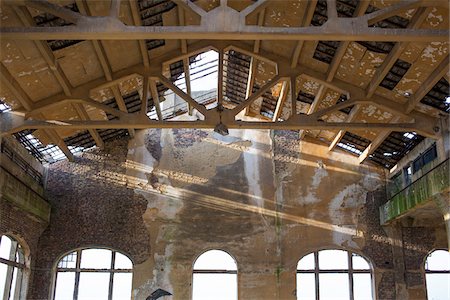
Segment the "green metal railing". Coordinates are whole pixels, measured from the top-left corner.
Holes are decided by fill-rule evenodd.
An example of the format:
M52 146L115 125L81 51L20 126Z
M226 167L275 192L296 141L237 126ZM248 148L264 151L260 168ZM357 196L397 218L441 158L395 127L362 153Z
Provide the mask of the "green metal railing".
M435 196L449 189L450 185L450 160L447 159L441 163L418 179L397 193L385 204L380 207L380 218L381 224L387 223L403 215L410 210L425 204L430 201Z

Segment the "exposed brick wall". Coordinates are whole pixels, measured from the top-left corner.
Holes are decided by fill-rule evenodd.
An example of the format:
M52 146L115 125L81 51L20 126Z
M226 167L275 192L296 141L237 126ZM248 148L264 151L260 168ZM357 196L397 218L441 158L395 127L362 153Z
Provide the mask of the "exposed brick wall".
M35 274L29 299L48 299L53 266L59 257L70 250L81 247L95 246L112 248L128 254L135 264L147 263L158 255L163 262L154 262L156 275L149 268L139 281L154 282L153 276L162 278L154 286L144 287L136 299L144 299L157 287L163 287L169 281L164 276L167 269L173 268L170 279L176 299L188 299L191 292L188 284L191 277L189 267L195 258L205 247L222 248L234 254L238 262L242 278L247 278L240 288L253 296L245 294L243 299L275 299L271 296L264 298L261 287L252 283L267 287L268 295L276 294L276 288L292 291L295 285L295 265L291 271L290 284L279 283L277 288L273 275L278 266L283 266L284 252L288 258L301 252L292 249L306 247L314 241L310 239L305 240L302 234L317 237L320 230L306 225L293 227L286 220L277 224L274 218L249 211L232 209L234 202L249 206L258 204L248 193L250 183L245 171L245 160L242 155L226 164L215 166L215 174L204 184L190 184L187 188L192 194L183 195L183 207L174 219L153 220L148 209L145 224L142 217L153 200L161 210L162 200L153 195L148 202L127 186L126 168L127 140L121 139L107 144L105 150L93 150L85 153L73 163L64 161L51 165L48 174L47 197L52 206L51 223L39 240ZM368 193L364 205L358 208L356 222L349 220L350 224L364 232L364 240L355 237L362 253L372 261L377 277L377 299L397 299L399 275L411 286L417 287L423 283L423 276L418 273L424 256L434 245L433 229L417 228L405 228L401 237L405 246L404 253L405 272L398 272L393 255L392 238L380 224L378 208L386 196L383 189ZM299 157L317 160L321 157L302 156L297 146L298 132L278 131L272 137L273 157L259 162L259 171L265 175L258 178L265 183L261 199L274 199L275 184L272 177L288 178L297 168L308 171L308 167L294 164ZM174 132L175 139L182 139L169 159L177 159L185 161L187 152L205 137L185 130ZM168 157L163 150L174 145L161 143L161 130L152 130L145 140L145 146L157 163ZM216 209L198 195L215 197L231 205L228 209ZM293 202L287 213L301 215L308 210ZM326 236L314 242L319 246L330 242ZM274 210L274 204L267 200L263 208ZM280 294L277 299L294 299L289 296ZM297 197L295 193L285 193L286 197ZM419 250L409 245L422 245ZM149 232L152 232L152 239L157 241L150 242ZM294 185L286 181L288 188ZM149 178L150 183L156 178Z
M142 220L142 216L148 203L126 186L125 163L127 152L127 139L122 139L107 144L104 151L96 150L85 153L80 157L76 157L74 163L63 161L51 165L48 172L47 197L52 206L51 223L42 235L39 244L39 256L37 260L35 275L29 299L47 299L51 282L52 268L59 257L72 249L91 246L112 248L128 254L134 263L141 263L149 256L150 248L149 237Z
M46 223L43 222L16 207L4 199L0 198L0 235L10 235L15 238L25 247L25 251L29 251L28 256L31 264L30 266L33 270L35 265L38 251L38 243L39 237L46 227ZM31 273L30 282L33 278L32 277L33 273Z

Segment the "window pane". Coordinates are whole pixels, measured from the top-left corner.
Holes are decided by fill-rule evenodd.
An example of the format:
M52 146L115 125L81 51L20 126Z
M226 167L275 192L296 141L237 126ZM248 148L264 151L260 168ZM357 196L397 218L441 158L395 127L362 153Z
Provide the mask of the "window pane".
M129 299L131 298L132 286L132 274L130 273L115 273L114 275L113 292L113 300L124 300Z
M297 274L297 299L300 300L315 300L315 275L313 274Z
M352 259L353 269L360 270L370 270L370 266L366 260L366 259L362 257L359 255L353 253L352 255Z
M77 252L73 252L69 254L62 258L58 264L58 268L75 268L76 266Z
M314 253L310 253L302 258L299 262L297 268L299 270L314 270Z
M193 278L194 282L193 287L193 300L237 300L237 274L194 274Z
M0 247L0 257L5 259L9 260L10 256L11 244L11 240L9 237L5 236L1 236Z
M349 298L349 279L348 274L319 274L319 294L321 300L339 300L337 299L348 300Z
M211 250L202 254L196 261L194 265L194 269L215 270L237 270L236 264L233 258L227 253L223 251L219 250Z
M322 250L324 251L319 251L319 267L321 270L330 269L348 269L348 262L347 251L339 250Z
M86 249L88 250L83 250L81 254L81 268L100 269L110 269L111 267L111 258L112 254L111 250L101 249Z
M108 300L109 285L110 277L110 273L94 273L80 272L80 279L78 295L78 300ZM84 251L82 256L83 258Z
M116 252L115 263L115 269L132 269L133 266L131 261L129 258L122 254Z
M448 251L444 250L437 250L433 252L427 257L426 264L426 269L429 270L450 270L450 254Z
M426 274L426 281L428 300L433 300L450 299L450 274Z
M371 275L369 274L355 274L353 275L354 287L354 299L363 300L367 300L372 299L372 288Z
M17 268L13 268L13 276L12 278L10 291L9 298L11 300L15 299L14 298L15 293L17 280L18 274L18 270ZM20 287L17 287L19 289L20 291Z
M75 273L73 272L58 272L57 276L56 289L55 296L55 300L73 300L73 296L75 280Z
M5 264L0 263L0 297L3 297L6 281L6 277L7 267Z

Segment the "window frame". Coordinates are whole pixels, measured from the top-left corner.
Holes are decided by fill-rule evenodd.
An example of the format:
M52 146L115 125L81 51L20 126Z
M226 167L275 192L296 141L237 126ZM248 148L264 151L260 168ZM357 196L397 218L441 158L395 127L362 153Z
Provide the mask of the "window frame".
M422 264L424 272L424 283L425 287L426 299L428 299L428 293L427 278L427 274L446 274L450 275L450 268L447 270L428 270L427 267L427 261L431 254L432 254L437 251L444 251L448 252L450 251L449 249L441 248L436 248L429 252L425 257Z
M119 273L129 273L133 275L134 263L132 259L126 254L121 251L109 248L99 247L86 247L82 248L78 248L65 253L58 258L55 264L54 269L53 275L51 295L51 299L55 300L57 283L58 275L59 272L71 272L75 273L74 284L74 290L73 299L78 299L80 278L81 273L109 273L108 300L111 300L113 295L114 279L114 274ZM108 269L89 268L81 268L82 252L85 250L107 250L111 251L111 263ZM122 254L129 259L132 264L132 269L114 269L115 261L116 257L116 253ZM74 268L58 267L59 264L64 258L72 253L76 253L76 259Z
M211 249L207 249L203 251L193 260L191 276L191 280L192 284L191 285L191 297L193 300L194 292L194 275L197 274L212 274L210 275L219 274L227 274L236 275L236 291L237 299L239 299L239 279L238 275L239 271L239 265L236 259L232 254L227 251L222 249L213 248ZM195 265L199 258L203 255L210 251L214 251L215 250L223 252L233 259L234 262L236 266L236 270L211 269L195 269Z
M5 259L0 257L0 263L1 263L7 266L7 277L6 277L4 294L0 296L0 300L17 299L26 299L27 287L28 282L27 278L28 274L28 270L27 257L25 248L19 240L12 236L7 234L0 234L0 245L3 237L7 237L11 241L11 245L10 250L9 259ZM17 269L16 282L13 290L12 287L12 283L14 279L14 273ZM12 298L10 292L14 290L14 294ZM17 262L17 257L20 262Z
M365 256L357 252L350 250L339 248L325 248L309 252L305 254L297 261L296 274L296 288L298 283L297 280L297 274L314 274L315 288L315 300L320 300L320 287L319 274L348 274L349 290L349 300L354 300L354 285L353 274L370 274L371 282L371 291L372 299L375 300L376 298L374 280L374 270L372 262ZM319 252L324 251L328 251L331 250L346 251L347 257L348 269L319 269ZM304 270L298 270L298 263L309 254L314 254L314 269ZM369 269L354 269L353 264L352 255L357 255L364 259L367 263L369 265ZM296 290L296 297L298 300L298 290Z

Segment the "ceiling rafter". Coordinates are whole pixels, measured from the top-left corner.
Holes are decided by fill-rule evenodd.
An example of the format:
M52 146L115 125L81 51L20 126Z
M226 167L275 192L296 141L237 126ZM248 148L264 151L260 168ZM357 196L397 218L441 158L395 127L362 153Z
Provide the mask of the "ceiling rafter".
M1 40L13 39L32 40L70 39L97 40L101 39L114 40L167 39L183 39L188 36L192 39L227 40L324 40L347 41L407 41L428 42L447 41L449 30L417 29L392 29L368 27L371 23L388 17L400 11L412 8L433 6L434 1L403 1L399 3L366 15L354 18L330 18L323 26L311 27L261 27L246 25L246 17L249 13L260 11L268 1L259 1L237 14L233 9L221 3L221 9L217 9L206 12L191 2L176 1L176 3L201 15L201 26L126 26L118 19L110 16L100 17L85 16L45 1L30 0L25 3L41 10L49 12L74 23L78 25L59 27L1 27ZM208 26L210 22L215 22L215 26Z
M156 83L154 80L150 79L149 83L150 85L150 89L153 101L153 103L155 107L157 115L159 121L163 121L163 117L162 115L159 97L159 94L157 88Z
M375 151L391 133L394 130L384 130L380 132L380 133L367 147L359 157L359 162L362 163L372 154L375 152ZM397 122L400 118L398 117L394 117L391 121L391 123L393 123Z
M51 70L64 91L65 95L71 96L72 92L71 93L72 87L68 79L58 63L58 62L52 51L48 45L46 41L34 41L35 44L39 51ZM37 26L28 10L24 7L14 7L14 11L15 11L19 18L25 26ZM71 104L77 113L79 118L83 120L90 120L89 116L86 111L84 107L80 104ZM104 144L101 138L96 130L92 129L89 132L96 143L98 147L103 148ZM50 137L55 135L49 134ZM67 153L63 151L65 154Z
M331 82L336 74L342 60L345 54L350 43L350 41L341 41L339 46L327 70L327 74L326 81ZM363 16L371 2L370 0L363 0L365 1L360 1L354 13L354 17L358 17ZM319 105L319 103L322 99L323 93L325 89L321 86L317 96L314 101L308 113L310 114L315 112ZM336 145L345 134L346 133L340 131L336 136L332 142L330 147ZM331 10L336 12L335 18L337 17L336 4L334 1L334 9ZM344 122L349 122L354 121L349 117ZM302 131L300 137L303 138L305 134L305 131ZM356 116L356 111L351 115ZM326 7L330 10L330 5ZM355 109L360 106L352 108ZM319 132L317 135L321 133Z
M3 84L12 92L14 96L21 105L28 111L32 110L33 106L33 102L19 84L14 78L9 71L3 64L4 63L0 63L0 76L2 84Z
M448 74L450 68L449 65L449 55L447 55L442 61L439 65L421 85L419 89L415 92L409 100L407 105L406 112L409 113L414 110L416 106L425 96L441 78Z
M2 131L1 135L11 134L26 129L125 129L171 128L215 128L218 115L215 110L210 110L206 115L216 115L204 121L161 121L151 120L147 118L131 118L127 120L93 121L76 121L38 120L26 120L23 118L20 120L15 120L15 124L2 124ZM301 116L298 118L292 118L284 122L248 122L236 120L232 122L227 122L226 127L233 129L238 129L242 128L251 129L280 129L297 130L301 129L314 130L324 129L327 130L338 130L344 127L348 130L388 130L405 132L416 131L424 124L410 123L367 123L363 122L355 123L329 122L322 122L305 115ZM3 114L10 115L10 111ZM5 118L7 122L9 118Z
M328 149L331 151L334 149L344 136L345 136L346 132L345 130L340 130L336 136L333 139ZM349 123L353 121L357 115L360 110L361 106L362 105L356 104L352 109L350 113L344 122Z
M138 26L142 26L142 22L138 9L138 5L137 1L133 0L129 0L129 4L133 19L134 25ZM150 65L150 60L146 45L144 40L138 40L140 50L143 61L143 63L145 67L149 67Z
M111 88L111 90L113 94L120 111L125 112L123 113L128 113L128 111L124 100L119 87L118 85L113 85ZM131 137L134 137L135 135L135 129L133 128L128 128L128 131Z
M111 66L107 58L107 56L104 48L100 41L99 41L95 39L91 41L93 45L96 54L102 67L103 72L105 77L108 81L112 81L112 71ZM75 0L76 3L80 12L85 15L89 17L90 13L89 9L85 0Z
M48 45L46 41L34 41L34 43L47 64L61 86L65 94L69 96L71 95L71 85L69 81L60 66L52 51ZM28 27L35 26L36 25L31 15L25 7L14 7L15 12L23 24Z
M252 56L251 57L249 71L246 89L246 99L251 96L252 92L253 94L253 89L255 81L257 68L257 59ZM265 9L263 9L258 13L258 17L257 24L259 26L263 26L265 17ZM260 40L256 40L254 41L253 52L255 53L259 53L261 42ZM248 115L250 111L250 106L247 106L245 110L245 115Z
M282 82L282 85L281 90L279 96L277 100L277 103L272 120L273 122L277 122L278 120L281 116L283 107L288 94L289 86L289 78Z
M317 4L318 0L312 0L307 2L308 4L306 11L305 16L303 19L302 26L305 27L310 25L314 14L315 8ZM295 67L297 65L303 48L304 42L303 40L299 40L297 43L291 58L291 67Z
M381 66L377 68L375 73L372 79L367 88L367 97L371 97L375 92L379 85L383 79L406 48L409 44L409 42L399 42L401 43L396 43L394 47L384 60ZM409 24L407 28L411 29L415 29L419 27L423 22L426 18L431 10L431 8L419 8L414 15Z
M32 101L27 94L2 63L0 63L1 68L0 71L0 78L2 83L12 92L15 97L22 105L26 110L26 111L30 111L33 107ZM44 130L44 134L47 134L50 138L63 152L69 160L69 161L73 161L73 155L67 147L62 139L52 130ZM41 113L37 117L44 119L46 119Z
M255 94L251 98L229 111L225 110L222 114L217 113L215 110L209 111L204 110L206 119L204 122L183 122L182 127L199 128L213 128L221 115L229 128L274 128L297 129L325 129L329 130L346 128L355 129L370 128L374 130L388 129L401 131L408 130L422 131L425 135L434 136L431 127L433 118L414 112L409 116L415 119L414 123L380 124L352 123L347 124L318 121L319 116L323 114L325 110L307 117L295 115L285 122L272 123L268 122L251 124L234 120L235 115L247 106L259 96ZM358 99L363 99L358 101L367 102L372 101L386 107L392 111L401 113L401 104L396 104L389 100L375 95L372 99L366 99L364 90L336 79L328 83L326 81L327 74L321 73L302 65L291 68L289 60L278 57L278 74L269 85L262 88L266 90L283 78L290 78L291 80L301 74L309 77L326 86L352 95L352 99L346 101L347 105ZM105 121L64 121L60 123L48 123L40 121L24 121L24 126L35 126L45 128L62 128L60 126L67 128L76 128L82 124L86 125L86 128L129 128L134 126L141 128L182 126L172 122L154 122L140 118L134 118L130 117L111 122ZM89 95L91 90L114 86L126 77L135 74L154 77L162 71L159 67L150 72L141 66L135 66L112 74L116 81L112 83L103 79L95 80L87 84L74 88L74 95L82 94L84 96ZM177 54L187 58L204 48L231 49L244 53L252 53L253 46L240 42L219 42L203 41L194 44L190 47L192 52L188 54L181 54L179 49L155 59L155 63L162 64L169 58L173 59ZM276 59L275 54L262 51L258 56L270 61ZM169 81L168 87L176 91L176 87ZM188 103L199 105L191 97ZM168 81L167 78L157 77L161 81ZM187 98L185 93L181 91L182 97ZM340 106L336 104L335 108Z

